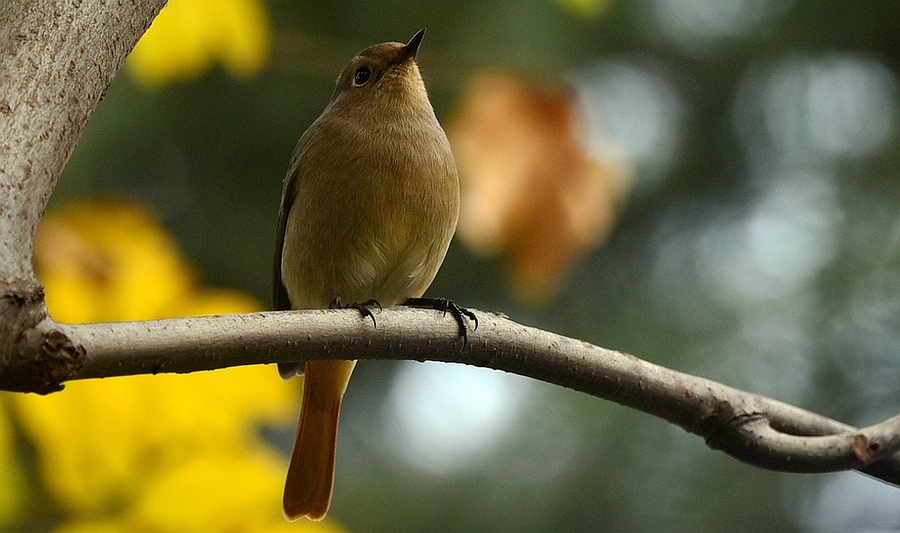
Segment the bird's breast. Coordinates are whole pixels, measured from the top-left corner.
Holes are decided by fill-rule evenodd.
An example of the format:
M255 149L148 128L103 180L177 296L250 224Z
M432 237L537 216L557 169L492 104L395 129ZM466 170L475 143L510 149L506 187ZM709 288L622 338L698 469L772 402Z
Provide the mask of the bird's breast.
M443 259L456 225L459 196L455 165L441 127L409 128L407 124L402 128L383 127L351 138L344 136L342 145L313 147L298 164L300 185L288 218L282 262L285 284L294 307L323 307L338 297L347 302L374 298L386 306L394 305L408 298L421 295L433 279Z

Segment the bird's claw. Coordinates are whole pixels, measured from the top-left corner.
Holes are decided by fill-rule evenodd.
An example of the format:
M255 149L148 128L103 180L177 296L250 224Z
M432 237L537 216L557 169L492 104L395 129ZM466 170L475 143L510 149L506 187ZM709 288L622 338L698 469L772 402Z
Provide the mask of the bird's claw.
M373 326L377 328L377 323L375 317L370 308L370 307L374 306L381 310L383 309L381 305L377 300L373 299L366 300L365 302L353 302L349 304L343 305L339 296L329 304L329 309L343 309L352 308L358 310L363 317L372 318Z
M459 331L463 341L463 349L467 345L468 339L468 327L465 318L467 318L474 323L473 331L478 329L478 321L477 317L474 313L450 300L443 298L410 298L401 305L410 307L430 309L434 309L443 312L444 316L449 312L453 315L459 326Z

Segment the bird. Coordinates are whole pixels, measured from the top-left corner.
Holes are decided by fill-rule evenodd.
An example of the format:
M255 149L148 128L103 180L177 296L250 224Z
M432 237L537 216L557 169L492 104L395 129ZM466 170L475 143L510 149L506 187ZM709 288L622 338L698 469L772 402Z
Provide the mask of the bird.
M332 98L321 115L307 129L296 145L283 187L273 272L273 300L275 310L355 307L374 319L367 306L389 307L406 303L418 304L440 268L456 228L459 210L459 188L457 171L450 145L433 109L415 57L425 33L423 28L406 43L388 42L374 45L357 54L338 76ZM283 509L286 519L322 520L329 510L333 491L337 433L342 400L356 361L330 360L278 365L282 378L304 375L303 394L297 433L285 481ZM465 339L465 327L460 312L474 319L473 314L450 303ZM436 300L435 308L448 311L447 300Z

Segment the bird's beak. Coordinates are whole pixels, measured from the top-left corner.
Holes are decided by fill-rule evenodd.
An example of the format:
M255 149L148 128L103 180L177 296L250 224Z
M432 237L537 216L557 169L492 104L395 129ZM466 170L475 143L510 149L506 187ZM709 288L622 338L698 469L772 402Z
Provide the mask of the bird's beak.
M398 59L398 64L410 59L415 59L419 47L424 35L425 29L423 28L416 33L403 48Z

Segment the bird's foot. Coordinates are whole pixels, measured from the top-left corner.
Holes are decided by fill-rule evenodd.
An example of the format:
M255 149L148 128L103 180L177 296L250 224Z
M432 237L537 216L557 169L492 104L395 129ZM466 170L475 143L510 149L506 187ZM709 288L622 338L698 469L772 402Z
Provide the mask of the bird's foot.
M474 323L473 331L477 330L478 324L477 316L472 312L465 308L458 305L453 301L442 298L409 298L401 305L416 308L433 309L441 311L446 315L448 311L453 315L459 326L459 333L463 340L463 349L466 345L468 340L468 326L466 322L466 317Z
M370 299L363 302L353 302L349 304L343 305L339 296L329 304L329 309L343 309L352 308L358 310L363 317L371 318L374 327L377 327L376 319L370 308L371 307L377 307L379 310L383 310L381 305L376 299Z

